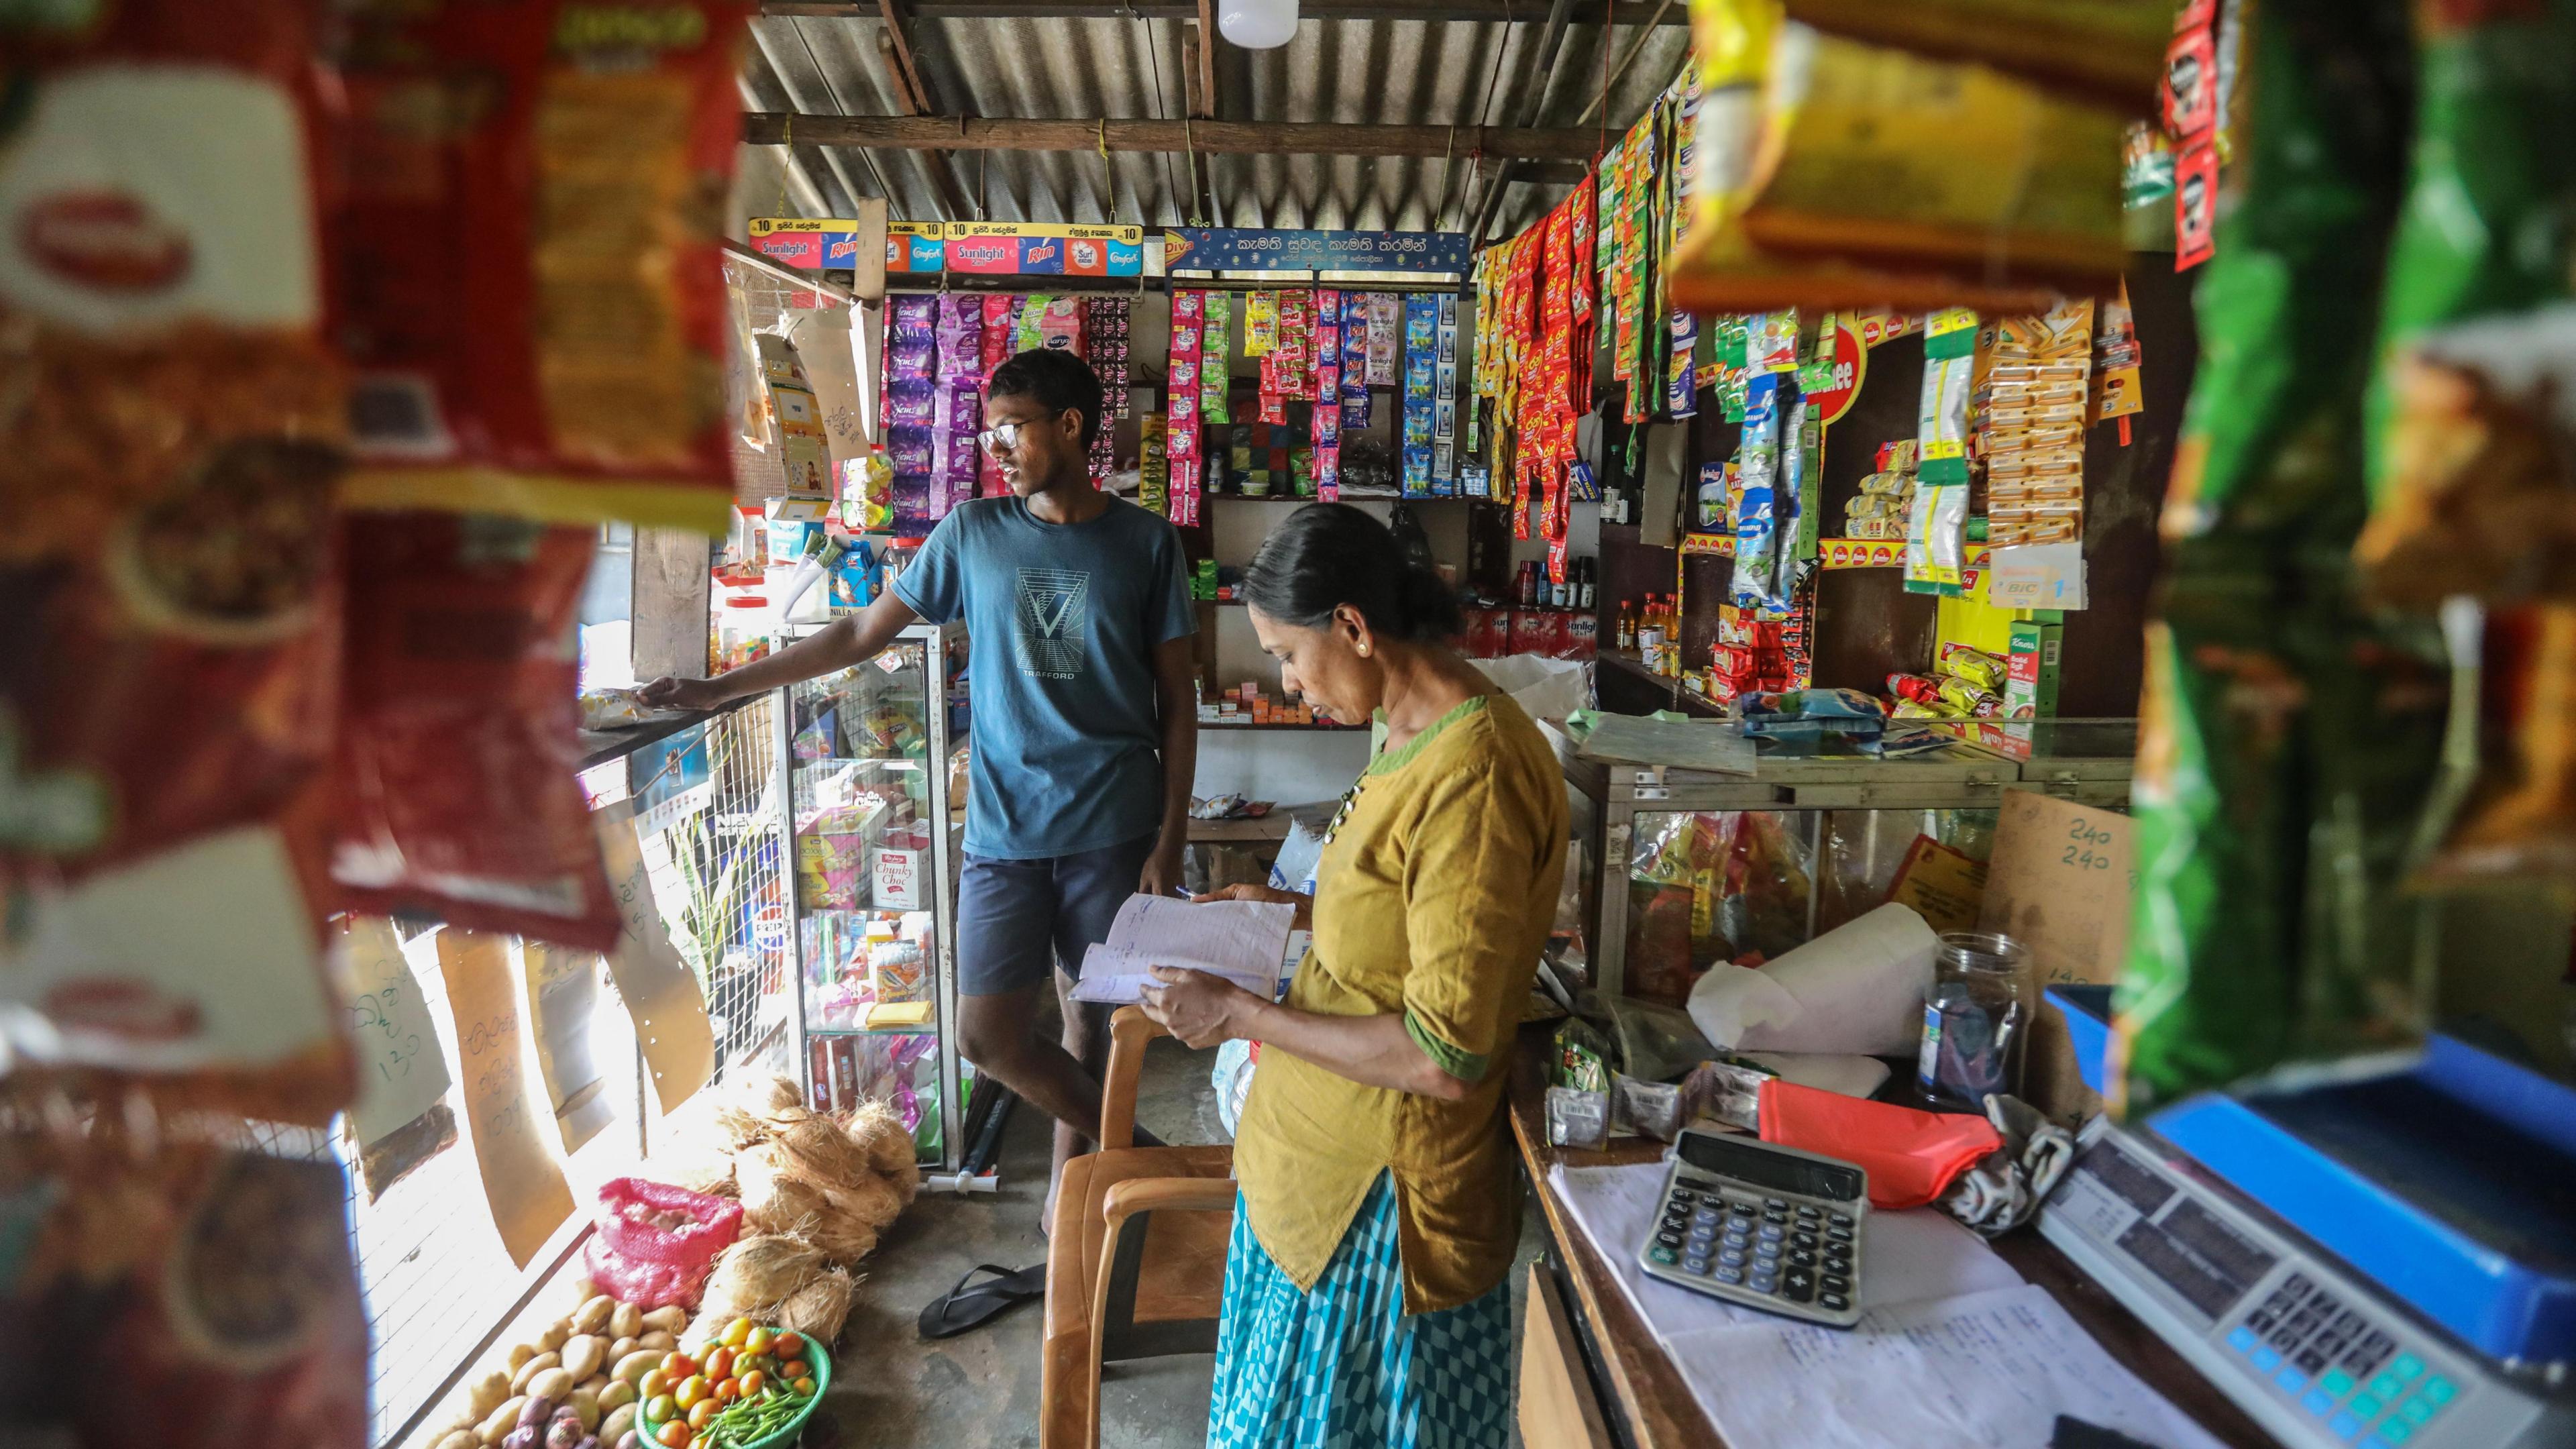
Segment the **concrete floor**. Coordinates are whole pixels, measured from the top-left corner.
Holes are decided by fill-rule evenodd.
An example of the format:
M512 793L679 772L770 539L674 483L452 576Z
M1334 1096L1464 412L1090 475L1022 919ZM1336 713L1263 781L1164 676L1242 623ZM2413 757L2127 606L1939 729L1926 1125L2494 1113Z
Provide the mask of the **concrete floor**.
M996 1194L923 1195L862 1266L867 1275L839 1350L839 1370L825 1407L837 1420L843 1449L1033 1449L1037 1442L1042 1304L1032 1302L958 1338L924 1343L916 1328L919 1311L980 1262L1016 1269L1044 1261L1047 1244L1038 1227L1048 1165L1049 1120L1024 1105L1012 1113L1000 1155L1001 1188ZM1203 1443L1213 1359L1186 1356L1110 1366L1104 1377L1102 1443L1115 1449L1193 1449ZM1146 1129L1176 1144L1223 1142L1208 1074L1214 1053L1193 1053L1166 1039L1150 1045L1139 1095L1138 1119ZM1535 1207L1524 1216L1523 1261L1536 1250ZM1515 1266L1515 1341L1523 1273Z

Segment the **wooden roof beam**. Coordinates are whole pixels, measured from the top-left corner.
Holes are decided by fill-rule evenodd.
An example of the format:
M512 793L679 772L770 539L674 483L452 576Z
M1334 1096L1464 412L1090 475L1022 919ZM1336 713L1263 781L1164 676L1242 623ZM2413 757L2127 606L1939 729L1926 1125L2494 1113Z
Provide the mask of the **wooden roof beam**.
M933 97L922 74L906 32L904 10L893 0L877 0L877 10L882 22L876 37L881 61L886 65L899 105L911 116L927 116L943 110ZM918 158L950 219L969 219L981 214L978 206L968 200L951 167L949 153L935 149Z

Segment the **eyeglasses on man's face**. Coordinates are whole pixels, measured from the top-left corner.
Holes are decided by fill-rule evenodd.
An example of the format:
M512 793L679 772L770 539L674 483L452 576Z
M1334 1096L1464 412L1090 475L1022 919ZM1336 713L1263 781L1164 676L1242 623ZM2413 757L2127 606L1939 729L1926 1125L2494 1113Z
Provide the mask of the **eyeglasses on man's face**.
M988 451L1001 452L1013 451L1019 447L1025 430L1063 415L1058 411L1041 420L1000 422L981 430L977 435L980 446Z

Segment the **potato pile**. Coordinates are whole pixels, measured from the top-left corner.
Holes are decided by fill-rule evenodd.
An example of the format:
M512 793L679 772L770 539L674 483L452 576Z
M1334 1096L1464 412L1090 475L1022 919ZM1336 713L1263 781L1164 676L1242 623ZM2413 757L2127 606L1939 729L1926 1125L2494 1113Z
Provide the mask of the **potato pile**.
M677 1350L689 1313L676 1305L648 1311L590 1290L585 1280L579 1306L544 1329L533 1341L515 1344L503 1364L470 1380L458 1415L419 1442L432 1449L616 1449L637 1417L639 1380L666 1354Z
M753 1076L724 1094L708 1093L673 1118L677 1139L641 1166L643 1176L743 1201L742 1236L716 1260L694 1318L720 1328L738 1316L789 1328L828 1345L838 1340L858 1281L848 1269L875 1248L880 1234L914 1198L920 1182L912 1135L888 1105L871 1102L843 1118L812 1112L794 1080L781 1076ZM592 1291L585 1279L581 1306L508 1354L506 1366L474 1378L456 1419L415 1442L415 1449L500 1449L522 1430L534 1433L507 1449L580 1449L592 1437L600 1449L614 1449L635 1420L638 1380L665 1354L711 1335L686 1332L693 1314L676 1306L647 1311Z

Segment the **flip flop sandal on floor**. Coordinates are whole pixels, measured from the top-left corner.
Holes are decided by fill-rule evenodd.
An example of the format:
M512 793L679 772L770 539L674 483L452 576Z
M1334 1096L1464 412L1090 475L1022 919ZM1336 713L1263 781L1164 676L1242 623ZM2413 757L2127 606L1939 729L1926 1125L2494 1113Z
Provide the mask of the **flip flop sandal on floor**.
M1045 1264L1013 1271L991 1264L981 1264L962 1277L956 1287L924 1308L917 1323L923 1340L951 1338L984 1324L1015 1305L1044 1296ZM995 1275L980 1282L974 1281L979 1273Z

